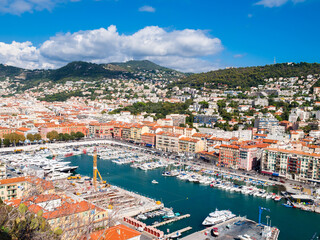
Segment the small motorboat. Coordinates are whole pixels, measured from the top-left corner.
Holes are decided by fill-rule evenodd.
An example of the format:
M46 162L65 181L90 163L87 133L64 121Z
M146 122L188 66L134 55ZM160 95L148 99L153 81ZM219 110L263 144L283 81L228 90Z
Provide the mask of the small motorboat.
M181 236L181 234L182 233L178 232L174 235L169 237L171 238L169 239L175 239Z
M284 202L282 205L289 208L293 208L293 204L291 204L288 200L286 204Z
M155 180L152 180L152 184L157 184L159 183Z

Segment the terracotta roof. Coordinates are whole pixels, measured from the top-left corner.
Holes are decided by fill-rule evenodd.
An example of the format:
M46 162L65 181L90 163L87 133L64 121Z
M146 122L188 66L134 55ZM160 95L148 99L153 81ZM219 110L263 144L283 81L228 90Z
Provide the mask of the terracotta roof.
M319 157L320 159L320 154L313 153L309 153L301 151L293 150L282 149L272 148L266 148L266 150L278 152L289 153L293 154L302 155L308 156Z
M4 179L0 180L0 185L6 184L10 184L23 182L27 181L27 178L25 177L16 177L18 178L14 178Z
M180 134L175 133L167 132L162 131L162 132L157 133L157 135L169 136L174 137L179 137L182 135Z
M261 140L264 142L262 143L272 143L276 144L278 141L279 140L266 139Z
M195 143L201 140L198 139L195 139L187 137L182 137L178 140L183 141L194 142Z
M59 199L60 197L58 195L54 194L42 194L40 195L34 196L28 199L29 200L33 202L34 203L40 203L49 201Z
M221 147L227 148L238 149L239 149L239 146L234 145L230 145L222 144L220 147L221 150Z
M204 138L210 138L210 135L199 133L195 133L191 136L193 137Z
M258 136L265 137L268 135L266 134L254 134L254 136Z
M153 133L143 133L142 136L153 136L153 137L157 135Z
M32 129L28 128L22 127L15 130L19 131L26 132Z
M141 233L124 225L121 224L116 226L101 230L91 233L90 238L89 236L88 240L127 240L141 235ZM84 237L83 240L85 240L88 238Z

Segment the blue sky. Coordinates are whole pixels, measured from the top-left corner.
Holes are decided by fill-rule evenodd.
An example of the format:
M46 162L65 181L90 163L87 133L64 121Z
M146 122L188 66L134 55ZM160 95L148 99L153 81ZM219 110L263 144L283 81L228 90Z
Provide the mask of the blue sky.
M185 71L199 72L232 66L246 66L272 64L275 56L277 62L319 62L320 50L319 14L320 6L320 0L101 0L97 1L91 0L0 0L0 63L29 68L54 68L62 66L71 61L80 60L99 63L137 59L148 59L162 65Z

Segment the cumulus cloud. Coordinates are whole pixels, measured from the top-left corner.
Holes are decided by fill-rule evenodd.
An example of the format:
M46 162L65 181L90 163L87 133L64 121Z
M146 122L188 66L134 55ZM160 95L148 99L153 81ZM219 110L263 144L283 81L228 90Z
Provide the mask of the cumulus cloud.
M25 12L29 12L47 10L51 10L56 4L66 1L64 0L0 0L0 12L5 13L17 15L20 15Z
M154 7L150 6L143 6L139 8L139 11L142 12L152 12L152 13L156 11Z
M32 43L27 41L28 42L23 42L21 43L13 41L11 44L7 44L2 42L0 42L0 62L3 63L14 66L26 68L30 69L39 68L50 68L54 67L54 65L49 63L46 63L42 58L39 51L40 50L33 46L32 47Z
M287 2L291 2L295 4L300 2L304 2L306 0L261 0L257 2L256 5L264 5L262 6L271 8L275 7L279 7L287 3Z
M11 44L0 43L0 62L21 67L32 68L45 68L59 67L69 62L81 60L97 63L105 63L119 61L125 61L135 59L148 59L162 65L183 71L188 71L197 72L216 69L216 65L202 59L203 57L212 56L222 51L223 47L220 39L211 37L204 30L195 30L191 29L168 31L156 26L149 26L142 29L131 35L119 34L115 25L111 25L107 29L103 28L94 30L82 31L57 35L42 43L39 48L34 47L30 42L20 43L14 42Z
M246 56L248 54L245 53L243 54L236 54L232 56L235 58L242 58Z

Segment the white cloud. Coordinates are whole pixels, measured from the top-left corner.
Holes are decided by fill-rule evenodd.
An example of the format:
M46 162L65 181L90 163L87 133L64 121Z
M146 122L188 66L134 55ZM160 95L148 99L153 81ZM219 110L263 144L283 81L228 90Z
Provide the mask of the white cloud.
M20 15L25 12L29 12L47 10L51 10L57 4L63 2L65 2L65 0L0 0L0 12L5 13L17 15Z
M152 12L152 13L156 11L156 9L154 7L150 6L143 6L139 8L139 11L142 12Z
M190 29L170 31L166 31L162 28L155 26L146 27L131 35L119 34L115 26L111 25L107 29L103 28L92 30L57 35L44 42L39 48L34 47L30 42L20 43L14 42L11 44L0 43L0 62L21 67L30 68L46 68L59 67L69 62L79 60L98 63L105 63L119 61L125 61L133 59L148 59L164 66L171 67L183 71L188 71L197 72L211 70L217 68L216 64L201 59L206 56L212 56L222 51L223 47L220 39L211 37L204 31Z
M287 3L287 2L291 2L295 4L300 2L304 2L306 0L261 0L254 4L257 5L263 5L264 7L268 7L270 8L275 7L279 7Z
M236 54L232 56L235 58L242 58L246 56L248 54L245 53L243 54Z
M197 58L187 58L175 56L167 56L161 57L157 56L159 57L146 57L146 59L155 62L160 65L175 69L182 72L192 72L196 73L201 72L206 72L214 70L221 68L219 63L217 62L211 62L207 61Z
M48 63L46 63L42 58L39 51L40 50L33 46L31 42L23 42L21 43L13 41L11 44L7 44L2 42L0 42L0 62L6 64L24 68L32 69L37 68L51 68L55 65Z

